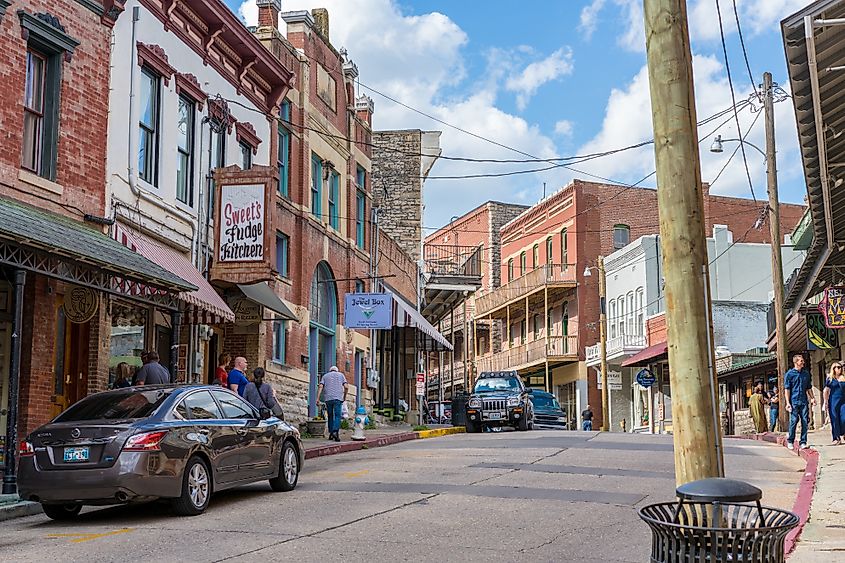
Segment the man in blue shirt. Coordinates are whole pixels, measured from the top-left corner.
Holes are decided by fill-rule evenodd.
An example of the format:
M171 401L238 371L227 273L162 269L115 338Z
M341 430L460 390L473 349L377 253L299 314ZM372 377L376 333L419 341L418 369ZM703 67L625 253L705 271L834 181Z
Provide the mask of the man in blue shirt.
M248 366L246 359L243 357L237 357L234 361L234 368L228 373L227 384L230 389L238 393L242 397L244 396L244 392L249 382L245 375L245 372Z
M786 372L784 379L786 410L790 413L790 417L787 446L790 450L794 449L794 445L797 423L801 421L801 434L799 446L802 450L807 447L807 436L809 421L809 407L815 404L810 373L804 369L804 357L797 353L793 358L794 367Z

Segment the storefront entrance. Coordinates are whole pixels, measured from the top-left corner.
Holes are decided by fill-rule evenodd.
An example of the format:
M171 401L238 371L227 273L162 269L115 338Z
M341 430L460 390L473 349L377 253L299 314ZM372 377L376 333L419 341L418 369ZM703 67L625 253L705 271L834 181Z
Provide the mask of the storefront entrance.
M71 322L66 316L64 308L60 304L57 311L56 342L56 350L54 394L52 398L52 417L56 416L83 397L87 395L88 379L90 322L78 323Z
M327 263L320 262L312 279L309 308L310 318L309 345L309 370L310 374L309 397L309 417L317 414L316 404L318 400L317 389L320 377L335 363L336 353L335 333L337 324L337 310L338 306L336 286L333 275Z

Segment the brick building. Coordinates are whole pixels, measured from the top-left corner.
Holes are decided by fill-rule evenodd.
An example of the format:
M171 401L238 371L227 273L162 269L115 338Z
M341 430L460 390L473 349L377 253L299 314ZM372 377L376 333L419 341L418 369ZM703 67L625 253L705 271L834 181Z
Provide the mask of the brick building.
M111 30L123 9L122 2L46 2L27 0L15 4L15 11L7 10L8 2L0 2L0 127L5 135L0 151L0 266L4 282L0 283L0 429L4 444L5 492L14 492L14 437L24 435L88 393L107 388L112 303L118 298L157 305L164 310L176 309L176 293L197 288L116 242L106 234L106 148L109 90ZM14 335L20 335L17 347Z
M529 384L552 390L573 419L588 402L601 420L601 401L594 370L586 370L585 347L598 341L599 325L598 276L584 277L584 270L597 266L597 258L624 247L632 240L659 231L656 190L574 180L570 184L525 212L501 229L501 287L486 291L476 297L475 320L501 323L504 337L500 348L493 341L480 348L476 370L518 369ZM711 195L704 185L705 230L711 233L715 224L725 225L744 242L768 243L768 230L752 228L761 214L762 204L746 199ZM781 218L783 229L791 229L801 218L803 206L781 204Z

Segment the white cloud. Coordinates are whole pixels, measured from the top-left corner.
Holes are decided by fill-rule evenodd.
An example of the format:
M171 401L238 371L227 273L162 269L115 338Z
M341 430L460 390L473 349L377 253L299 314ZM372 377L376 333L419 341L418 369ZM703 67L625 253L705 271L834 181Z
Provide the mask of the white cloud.
M517 106L520 110L524 110L529 100L536 92L539 87L549 82L556 80L565 75L571 74L574 69L572 51L568 48L562 48L557 50L544 59L529 64L520 72L508 78L505 85L506 90L517 93Z
M588 40L591 38L597 27L599 14L604 6L606 0L593 0L590 4L584 7L581 12L580 17L579 29L582 33L585 39Z
M574 129L574 125L571 121L567 120L560 120L555 123L554 131L556 135L563 137L571 137Z

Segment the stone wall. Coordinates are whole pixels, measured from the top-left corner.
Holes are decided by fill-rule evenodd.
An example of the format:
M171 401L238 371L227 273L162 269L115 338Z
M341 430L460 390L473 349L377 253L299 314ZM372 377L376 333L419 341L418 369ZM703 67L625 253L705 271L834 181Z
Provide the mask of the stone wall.
M755 432L754 422L748 409L738 410L734 412L734 435L754 434Z
M405 252L416 262L420 258L422 235L422 187L421 172L422 130L407 130L405 131L378 131L373 134L372 186L373 206L380 208L379 221L380 228L400 244Z

